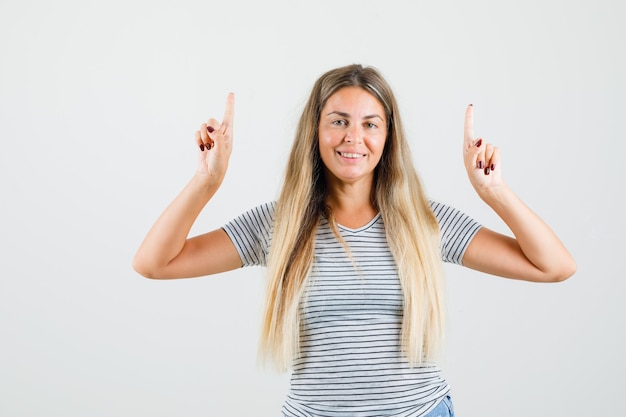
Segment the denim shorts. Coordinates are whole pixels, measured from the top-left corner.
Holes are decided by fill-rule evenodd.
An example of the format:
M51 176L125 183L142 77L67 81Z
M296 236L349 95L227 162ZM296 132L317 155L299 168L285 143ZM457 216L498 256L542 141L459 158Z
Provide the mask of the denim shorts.
M453 417L455 416L451 398L449 395L446 395L437 405L435 408L423 417Z

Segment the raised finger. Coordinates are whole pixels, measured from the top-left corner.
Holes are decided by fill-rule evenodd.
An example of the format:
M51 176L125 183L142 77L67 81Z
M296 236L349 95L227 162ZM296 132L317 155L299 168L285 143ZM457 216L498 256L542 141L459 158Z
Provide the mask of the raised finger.
M233 126L234 118L234 99L235 101L234 93L229 93L226 100L225 110L222 122L222 129L224 134L228 128Z
M465 117L464 130L464 143L467 150L471 147L474 140L473 121L473 105L469 104L466 109Z

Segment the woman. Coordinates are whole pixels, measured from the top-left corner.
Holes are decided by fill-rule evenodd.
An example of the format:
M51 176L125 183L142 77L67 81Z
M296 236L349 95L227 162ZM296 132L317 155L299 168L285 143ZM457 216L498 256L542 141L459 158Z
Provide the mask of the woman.
M466 107L463 153L466 170L476 193L506 222L514 237L508 237L487 229L459 211L427 199L416 174L395 99L389 85L375 68L352 65L327 71L316 82L300 119L288 163L284 183L278 200L253 209L219 229L193 238L187 237L195 219L220 186L226 172L232 145L234 96L229 94L222 123L212 118L194 134L200 150L199 168L193 178L154 224L135 256L133 267L143 276L162 279L210 275L249 265L267 265L268 283L260 344L261 352L284 370L292 366L291 388L282 410L285 416L420 416L453 415L448 386L435 362L443 340L445 324L443 290L442 259L498 276L540 282L562 281L575 272L575 263L554 232L511 191L501 177L500 151L473 134L473 106Z

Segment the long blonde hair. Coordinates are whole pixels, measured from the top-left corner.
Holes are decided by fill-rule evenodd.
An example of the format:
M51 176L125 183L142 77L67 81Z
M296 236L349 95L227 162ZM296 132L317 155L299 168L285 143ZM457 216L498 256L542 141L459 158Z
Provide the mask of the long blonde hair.
M316 81L301 116L287 164L283 186L277 202L273 235L267 267L268 281L260 340L260 352L263 357L269 357L282 370L287 369L299 351L299 307L312 263L315 246L315 233L320 219L326 217L334 231L338 234L327 199L327 187L319 150L318 131L321 111L329 97L342 88L352 86L363 88L379 100L384 108L388 125L386 141L382 157L375 170L372 203L381 214L385 227L387 240L395 261L403 292L403 319L401 335L403 349L412 365L432 360L437 356L443 343L444 327L443 276L439 242L439 228L416 171L402 126L395 97L389 85L375 68L355 64L330 70Z

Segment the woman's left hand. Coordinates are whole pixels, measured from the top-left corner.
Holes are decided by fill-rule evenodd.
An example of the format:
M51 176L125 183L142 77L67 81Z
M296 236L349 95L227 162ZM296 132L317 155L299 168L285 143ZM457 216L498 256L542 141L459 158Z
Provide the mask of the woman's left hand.
M474 138L473 125L473 106L469 105L466 110L464 136L464 163L471 183L482 200L493 209L509 228L515 237L510 237L482 227L473 238L466 250L462 261L464 265L476 270L499 276L537 282L552 282L561 281L572 275L576 269L575 262L560 240L541 218L523 203L519 198L506 184L502 178L500 154L498 148L486 143L483 138Z
M470 182L478 194L482 197L486 193L494 191L504 184L501 174L501 164L499 148L487 143L483 138L475 138L473 128L473 111L474 107L470 104L466 108L464 131L464 149L463 154L465 167L467 171Z

